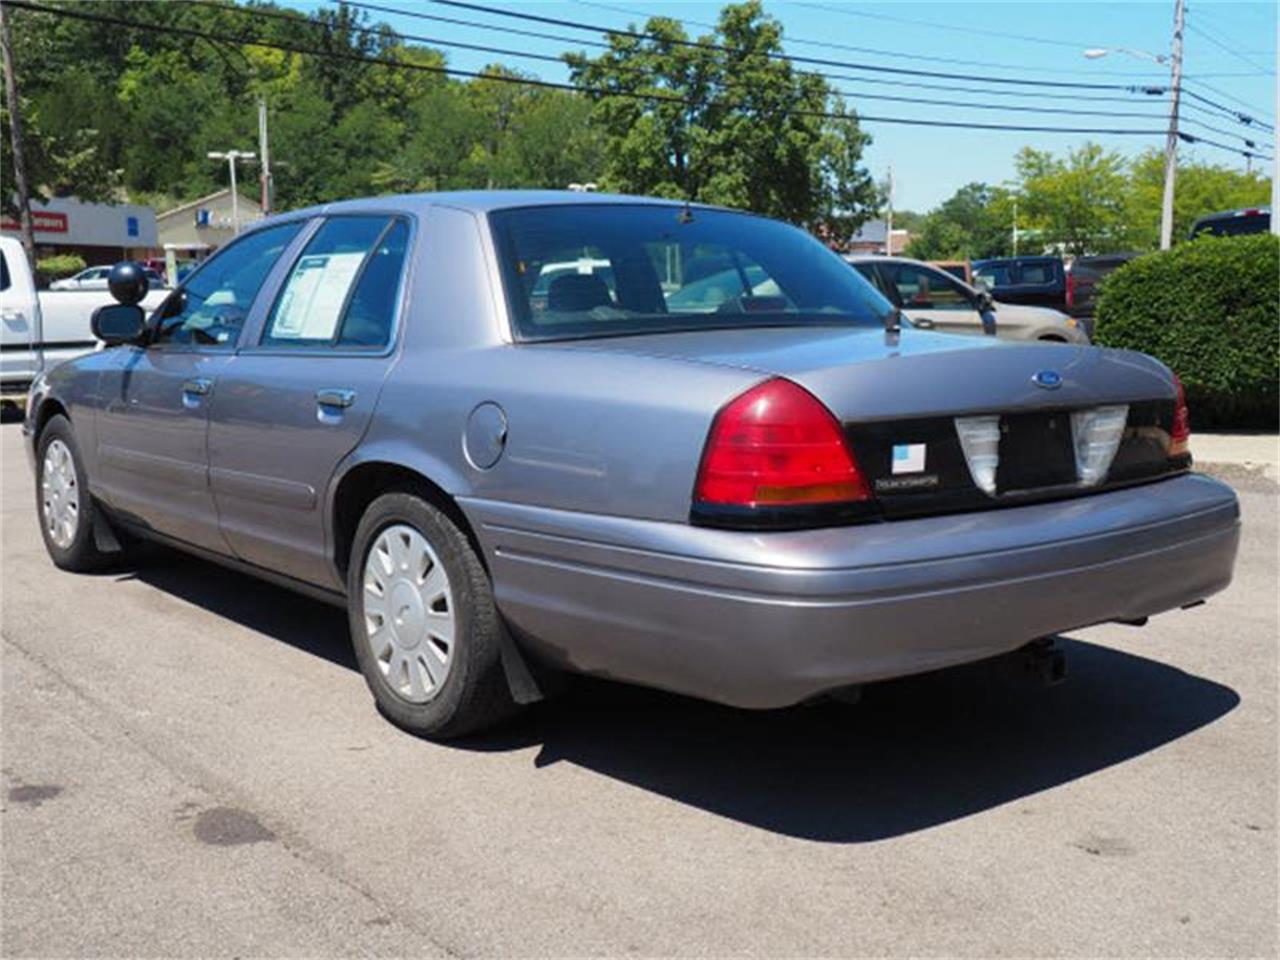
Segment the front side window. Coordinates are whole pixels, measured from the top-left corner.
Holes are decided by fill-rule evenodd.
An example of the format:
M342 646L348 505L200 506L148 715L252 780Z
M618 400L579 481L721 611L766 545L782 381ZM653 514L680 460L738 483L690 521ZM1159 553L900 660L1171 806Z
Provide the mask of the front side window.
M826 325L879 326L891 306L864 278L808 234L777 221L728 211L645 204L586 204L501 210L490 215L508 299L518 336L525 340L591 337L732 327Z
M909 264L894 264L883 267L888 273L897 290L904 309L957 310L972 310L973 306L965 290L948 275L942 272Z
M319 229L299 257L273 309L261 342L268 346L316 346L321 345L382 346L388 343L409 231L405 221L382 216L353 216L332 218Z
M304 221L296 221L254 232L224 248L200 268L183 287L165 301L154 342L197 345L217 349L233 349L253 302L270 270L302 227Z

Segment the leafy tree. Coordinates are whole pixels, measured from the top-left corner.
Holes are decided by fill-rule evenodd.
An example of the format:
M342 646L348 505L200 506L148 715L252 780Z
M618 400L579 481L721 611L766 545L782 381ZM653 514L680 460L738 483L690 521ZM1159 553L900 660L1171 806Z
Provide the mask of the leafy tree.
M1039 230L1043 243L1061 246L1065 252L1078 255L1127 249L1131 245L1126 195L1127 190L1126 163L1121 155L1091 142L1058 157L1049 152L1026 147L1018 154L1015 162L1020 182L1020 215L1025 217L1029 227Z
M1195 221L1204 215L1227 210L1269 204L1271 182L1259 171L1249 173L1216 165L1181 159L1177 170L1175 195L1173 237L1175 241L1187 238ZM1164 154L1156 148L1141 154L1131 163L1126 208L1133 244L1137 249L1155 249L1158 245L1164 181Z
M641 36L614 34L608 50L592 59L583 54L566 55L574 80L595 103L594 118L604 137L604 164L600 180L606 189L710 202L749 209L845 235L869 216L878 204L878 190L860 161L869 137L860 129L855 113L834 97L821 77L795 72L781 54L782 25L764 13L758 0L723 7L715 32L692 46L680 22L664 17L649 18ZM634 95L607 97L596 90Z
M974 181L959 189L954 195L924 217L915 230L906 251L908 255L923 259L976 259L1006 255L1012 252L1011 237L1012 215L1010 194L1005 190Z

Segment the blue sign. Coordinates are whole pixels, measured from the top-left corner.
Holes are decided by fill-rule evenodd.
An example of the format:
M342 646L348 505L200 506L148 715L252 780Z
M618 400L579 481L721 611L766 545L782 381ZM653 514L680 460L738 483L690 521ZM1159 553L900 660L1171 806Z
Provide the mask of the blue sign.
M131 237L135 237L139 236L139 222L137 217L133 216L129 216L127 219L127 235Z

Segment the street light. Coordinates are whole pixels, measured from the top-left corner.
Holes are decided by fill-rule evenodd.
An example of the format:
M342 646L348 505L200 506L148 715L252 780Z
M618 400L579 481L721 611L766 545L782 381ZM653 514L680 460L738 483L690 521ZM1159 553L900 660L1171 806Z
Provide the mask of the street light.
M1083 51L1083 55L1088 59L1099 59L1111 53L1124 53L1141 59L1145 59L1162 65L1168 62L1169 58L1160 54L1153 54L1145 51L1122 47L1110 47L1108 48L1091 48Z
M1176 0L1174 28L1170 57L1122 47L1110 48L1089 48L1082 52L1087 59L1099 59L1111 53L1121 53L1163 65L1167 63L1171 64L1171 97L1170 114L1165 153L1165 178L1162 204L1160 248L1167 251L1172 244L1174 193L1177 161L1177 149L1179 137L1178 126L1182 70L1182 43L1185 24L1185 0Z
M252 160L257 155L253 152L234 150L224 152L211 151L206 154L208 158L214 160L226 160L229 166L232 209L233 232L238 235L239 229L238 204L236 169L236 160Z

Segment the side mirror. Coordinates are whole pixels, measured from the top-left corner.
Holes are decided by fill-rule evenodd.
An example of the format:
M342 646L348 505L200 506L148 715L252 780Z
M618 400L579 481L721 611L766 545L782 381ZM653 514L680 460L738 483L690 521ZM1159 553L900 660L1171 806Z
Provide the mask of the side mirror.
M137 263L129 261L121 261L113 266L108 277L108 287L113 298L123 305L136 305L149 293L150 282L143 267Z
M136 304L120 303L106 305L96 308L91 317L91 330L95 337L109 346L114 346L127 343L141 344L145 336L146 326L144 311Z

